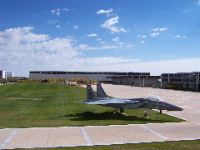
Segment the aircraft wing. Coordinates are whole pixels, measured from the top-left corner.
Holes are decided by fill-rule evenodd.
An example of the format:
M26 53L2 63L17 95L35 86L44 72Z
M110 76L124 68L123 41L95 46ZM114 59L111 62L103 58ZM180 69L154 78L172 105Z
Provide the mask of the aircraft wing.
M95 101L90 101L85 103L88 104L93 104L96 105L94 104L98 105L113 104L121 104L132 103L136 103L137 101L130 100L128 99L123 99L112 98L108 99L99 99Z

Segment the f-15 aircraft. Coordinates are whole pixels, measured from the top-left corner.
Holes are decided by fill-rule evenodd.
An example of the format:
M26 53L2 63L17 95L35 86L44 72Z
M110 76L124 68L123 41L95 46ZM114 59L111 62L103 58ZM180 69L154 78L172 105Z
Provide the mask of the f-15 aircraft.
M173 111L182 111L183 109L179 107L162 101L162 99L154 97L141 98L137 98L125 99L111 97L107 95L101 85L101 84L98 83L97 86L97 92L94 92L91 86L92 85L87 85L87 99L85 102L86 104L93 105L99 105L104 106L111 107L115 109L113 112L115 114L117 113L124 114L124 109L131 109L142 108L146 108L146 109L143 116L148 117L148 114L147 109L156 109L160 111L161 114L162 112L162 110Z

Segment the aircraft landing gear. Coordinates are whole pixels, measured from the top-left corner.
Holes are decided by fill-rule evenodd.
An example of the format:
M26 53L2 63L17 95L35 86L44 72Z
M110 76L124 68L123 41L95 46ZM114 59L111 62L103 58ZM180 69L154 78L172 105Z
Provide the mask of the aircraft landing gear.
M122 108L119 109L119 110L121 114L124 113L124 109Z
M114 116L115 115L122 115L127 116L129 115L124 112L124 108L119 108L119 110L115 110L112 112Z
M162 114L162 110L160 108L160 114Z
M117 115L117 110L114 110L113 113L113 115Z
M149 118L148 111L146 109L144 112L144 116L145 118Z

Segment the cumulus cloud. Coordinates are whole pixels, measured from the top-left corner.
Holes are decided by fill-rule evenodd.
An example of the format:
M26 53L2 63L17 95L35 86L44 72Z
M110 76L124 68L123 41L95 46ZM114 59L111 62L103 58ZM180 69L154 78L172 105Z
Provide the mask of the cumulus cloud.
M117 16L113 17L105 21L101 26L102 27L107 29L111 31L111 33L118 32L128 32L122 27L118 27L115 25L119 24L119 18L120 17Z
M197 5L199 5L200 7L200 0L197 0Z
M111 8L107 10L101 9L96 12L96 14L106 15L109 16L113 11L113 9Z
M161 34L158 32L154 32L149 35L154 38L155 37L159 36Z
M119 37L116 37L111 40L115 42L119 41Z
M56 25L56 28L60 29L62 27L60 25Z
M160 32L167 31L169 29L167 28L163 27L165 28L155 28L151 30L155 32Z
M148 37L149 36L138 34L139 39L140 38L143 38L144 39Z
M77 49L84 50L103 50L112 49L116 49L120 48L116 45L103 45L105 44L105 42L101 44L104 44L101 46L90 46L87 44L82 44L78 45Z
M99 36L95 33L90 33L92 34L88 34L85 36L90 37L95 37Z
M200 70L200 66L197 65L195 65L200 63L200 58L184 58L180 59L165 60L151 61L143 61L139 59L130 59L129 62L117 63L113 64L109 64L101 65L97 67L93 66L87 66L83 69L89 70L104 71L122 71L147 72L151 72L151 75L159 75L162 73L168 73L185 72L187 71L188 72L196 71Z
M52 8L51 13L56 16L59 16L62 15L60 14L64 12L68 12L71 11L67 8L62 8L64 9L60 8L55 8L57 9L53 9Z
M150 34L150 37L155 38L153 37L158 37L161 33L162 32L169 30L167 29L169 28L164 27L162 28L155 28L150 30L154 31Z
M184 39L187 37L184 35L175 35L175 38Z
M91 47L86 44L78 45L79 49L77 47L72 39L67 37L57 38L53 38L46 34L42 34L34 33L34 27L18 27L16 28L12 28L0 31L0 68L2 69L11 71L15 73L15 75L28 75L28 71L33 70L64 70L97 71L148 71L154 74L159 74L163 72L172 72L195 71L200 70L200 66L195 64L200 64L200 58L190 58L169 60L151 61L143 61L139 59L128 58L120 57L107 56L103 57L99 56L95 57L82 57L82 56L79 50L81 48L86 49L88 48L94 50L111 49L115 49L119 47L116 45L103 45L100 47Z
M142 40L142 41L139 42L142 44L144 44L146 42Z
M130 59L123 58L119 57L90 57L92 58L85 57L81 57L79 49L100 50L105 49L114 49L117 47L113 45L104 45L101 47L91 47L86 44L80 44L78 49L73 40L67 37L59 38L52 38L46 34L40 34L34 33L34 27L18 27L16 28L12 28L0 31L0 68L11 71L18 75L27 75L29 70L80 70L87 66L95 66L98 64L113 64L126 62L130 62Z
M69 10L70 9L66 8L61 9L65 12L69 12Z
M78 30L79 28L79 26L78 25L74 25L73 28L74 30Z
M59 16L61 12L61 9L59 8L55 9L53 9L52 8L51 13L57 16Z
M20 69L25 70L30 70L36 68L47 68L49 67L54 68L65 65L69 64L70 60L71 60L78 55L78 53L73 47L73 40L68 38L50 38L48 35L44 34L39 34L33 33L34 28L32 27L20 27L16 28L11 28L0 32L0 67L3 68L6 66L12 70L16 70L20 71Z

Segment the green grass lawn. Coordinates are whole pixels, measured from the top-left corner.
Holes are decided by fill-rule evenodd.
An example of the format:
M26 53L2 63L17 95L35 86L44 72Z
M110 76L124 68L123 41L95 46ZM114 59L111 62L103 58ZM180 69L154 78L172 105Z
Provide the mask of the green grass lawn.
M157 112L150 111L150 119L143 118L143 109L125 110L129 115L128 117L122 116L113 116L112 112L113 109L101 106L87 105L82 102L86 99L86 89L77 87L73 87L62 85L57 84L37 83L19 83L12 85L6 85L0 86L0 128L13 127L45 127L68 126L98 125L125 124L145 123L154 122L177 122L182 120L163 114L162 115Z
M33 149L35 150L199 150L200 148L200 140L196 140L192 141L187 141L169 142L157 142L153 143L129 144L118 145L104 146L99 146L87 147L83 147L65 148L49 148ZM31 150L33 150L32 149L28 149Z

